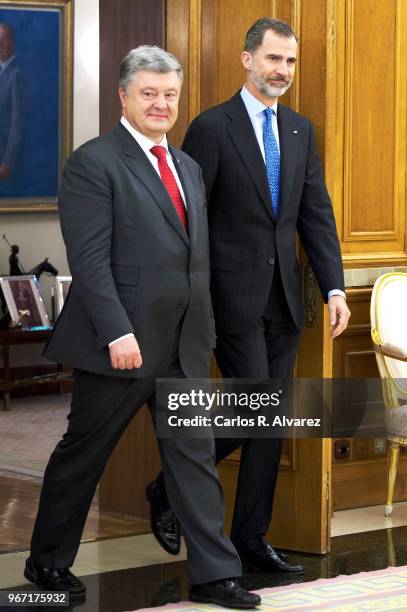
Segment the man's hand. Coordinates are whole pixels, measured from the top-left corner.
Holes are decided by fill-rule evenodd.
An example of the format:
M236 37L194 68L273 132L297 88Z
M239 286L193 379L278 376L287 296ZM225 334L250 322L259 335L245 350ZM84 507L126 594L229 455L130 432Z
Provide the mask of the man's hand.
M11 175L11 168L5 164L0 164L0 181L8 179Z
M328 307L330 319L331 327L331 337L334 338L340 335L347 327L348 323L351 313L347 306L345 298L339 295L333 295L328 300Z
M135 336L126 338L115 343L109 347L112 368L122 370L127 369L140 368L142 364L142 358L138 343Z

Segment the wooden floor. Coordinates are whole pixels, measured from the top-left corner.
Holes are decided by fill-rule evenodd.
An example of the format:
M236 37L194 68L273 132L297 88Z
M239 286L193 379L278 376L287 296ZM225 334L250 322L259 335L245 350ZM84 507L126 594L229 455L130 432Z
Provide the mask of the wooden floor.
M37 510L41 484L36 482L4 476L0 476L0 553L29 549L32 529ZM91 509L86 523L82 541L92 541L105 538L144 534L150 532L148 521L122 518L99 513L97 499L92 502Z

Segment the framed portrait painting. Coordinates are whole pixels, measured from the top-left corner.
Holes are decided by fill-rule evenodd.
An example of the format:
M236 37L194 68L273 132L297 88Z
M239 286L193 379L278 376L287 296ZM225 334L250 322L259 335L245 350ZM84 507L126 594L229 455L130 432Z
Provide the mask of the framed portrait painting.
M48 211L57 209L57 196L63 165L72 150L72 72L73 0L0 0L0 212Z
M51 326L49 320L35 275L21 275L19 276L12 276L0 277L0 285L11 319L11 325L15 327L22 327L22 329L47 329Z

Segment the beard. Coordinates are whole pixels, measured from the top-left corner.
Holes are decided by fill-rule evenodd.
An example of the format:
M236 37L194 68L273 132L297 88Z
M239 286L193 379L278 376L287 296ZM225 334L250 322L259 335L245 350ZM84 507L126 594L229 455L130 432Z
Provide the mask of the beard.
M280 80L278 79L269 79L263 76L257 71L256 66L254 61L253 63L253 67L250 72L250 76L252 81L260 93L265 96L271 99L282 96L288 90L292 83L292 79L281 79L281 82L285 85L281 87L272 86L269 81L274 80Z

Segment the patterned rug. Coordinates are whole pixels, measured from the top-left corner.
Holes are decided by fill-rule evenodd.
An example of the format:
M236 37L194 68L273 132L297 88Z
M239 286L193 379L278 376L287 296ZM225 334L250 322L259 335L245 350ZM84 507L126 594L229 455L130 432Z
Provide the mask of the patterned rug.
M11 399L11 411L0 410L0 474L31 480L41 480L50 455L55 446L65 431L67 424L66 418L70 408L70 394L64 394Z
M311 582L280 587L263 589L257 592L262 598L262 606L256 609L260 612L299 612L303 611L314 612L326 610L332 612L365 612L369 611L398 612L407 612L407 566L402 567L390 567L385 570L355 574L350 576L341 576L330 579L321 579ZM189 602L181 602L177 604L169 604L163 607L143 608L144 612L148 611L155 612L161 610L167 612L181 611L186 612L195 612L225 609L214 605L202 605Z

